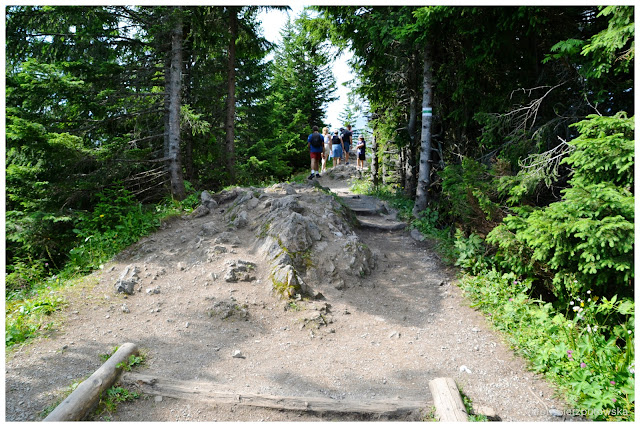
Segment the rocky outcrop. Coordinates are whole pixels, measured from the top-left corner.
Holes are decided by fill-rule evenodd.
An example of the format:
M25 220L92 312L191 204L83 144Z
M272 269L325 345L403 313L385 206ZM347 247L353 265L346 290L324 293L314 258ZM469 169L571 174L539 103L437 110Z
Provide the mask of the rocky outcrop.
M269 275L269 284L275 293L285 299L303 296L315 299L322 297L321 287L326 286L343 290L348 284L359 283L357 279L370 274L375 265L375 259L370 249L360 241L353 228L357 223L352 212L328 191L317 185L280 183L266 188L236 188L230 191L213 194L203 191L201 195L202 209L198 215L207 215L204 211L216 212L211 221L200 225L198 246L205 245L202 250L206 259L211 260L233 253L240 243L238 239L239 231L246 228L254 233L255 239L253 246L268 265ZM252 281L257 279L251 273L251 268L239 261L229 261L229 268L220 274L226 282Z

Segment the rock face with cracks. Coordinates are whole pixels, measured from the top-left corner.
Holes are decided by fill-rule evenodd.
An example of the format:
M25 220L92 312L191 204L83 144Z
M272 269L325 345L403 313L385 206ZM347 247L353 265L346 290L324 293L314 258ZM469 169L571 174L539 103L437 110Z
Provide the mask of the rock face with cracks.
M249 227L256 232L256 246L269 264L271 285L274 291L284 298L292 298L298 295L319 299L323 294L317 289L319 284L330 285L337 289L345 289L353 276L362 277L370 274L375 265L375 258L370 249L360 241L353 229L353 221L349 216L349 211L331 195L319 188L306 185L288 184L278 184L264 189L235 190L238 196L225 215L231 228Z

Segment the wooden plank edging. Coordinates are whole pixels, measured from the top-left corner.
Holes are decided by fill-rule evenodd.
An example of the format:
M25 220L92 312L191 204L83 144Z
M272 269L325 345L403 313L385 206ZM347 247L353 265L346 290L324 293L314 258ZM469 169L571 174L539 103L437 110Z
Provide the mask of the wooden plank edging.
M205 382L181 381L129 372L122 375L122 383L137 385L146 394L182 399L205 401L221 404L243 405L267 408L324 413L340 413L371 414L383 416L394 416L406 414L427 407L427 401L388 400L358 401L350 400L339 400L321 397L301 397L268 395L247 393L236 393L222 390L222 385Z
M139 351L137 346L132 343L125 343L96 371L86 380L79 384L77 388L46 417L43 421L78 421L83 419L87 414L99 401L101 393L111 387L116 381L122 370L118 365L122 363L126 363L131 355L137 355Z
M468 416L466 409L454 380L449 377L441 377L430 381L429 386L434 402L436 410L436 414L440 421L445 422L468 422Z

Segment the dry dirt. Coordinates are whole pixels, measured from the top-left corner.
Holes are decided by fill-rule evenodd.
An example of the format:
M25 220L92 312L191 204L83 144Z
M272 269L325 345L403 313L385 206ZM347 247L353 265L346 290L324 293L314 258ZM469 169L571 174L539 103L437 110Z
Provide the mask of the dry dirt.
M162 229L127 250L67 293L68 306L54 317L58 329L6 355L6 421L38 421L43 408L52 404L69 385L92 374L102 363L99 356L126 342L136 343L147 355L146 365L136 370L140 373L184 381L212 382L228 392L303 397L322 397L346 401L368 401L392 399L425 401L425 411L404 416L401 420L420 420L432 405L428 382L437 377L453 377L468 397L477 405L492 407L503 421L559 421L548 410L565 406L545 381L527 370L524 361L514 355L480 313L474 311L455 284L455 271L442 264L427 242L415 241L408 231L354 230L375 255L376 265L370 275L353 275L341 290L327 282L308 276L304 279L315 284L324 297L320 302L296 301L293 305L281 300L271 290L268 267L256 242L256 232L249 227L235 230L239 241L205 260L198 254L214 242L199 235L204 224L227 222L222 204L219 210L201 218L181 218L165 225ZM121 404L115 412L101 416L112 421L293 421L374 420L370 415L346 416L257 408L145 395L132 403ZM254 281L229 283L222 279L228 261L247 260L256 264ZM115 293L114 284L127 264L139 266L141 282L133 296ZM213 306L219 301L235 302L245 310L229 317L210 315ZM328 324L315 327L304 322L316 304L326 305ZM324 176L319 182L344 198L350 198L345 180ZM314 191L313 185L297 185L297 193ZM232 357L237 349L243 357Z

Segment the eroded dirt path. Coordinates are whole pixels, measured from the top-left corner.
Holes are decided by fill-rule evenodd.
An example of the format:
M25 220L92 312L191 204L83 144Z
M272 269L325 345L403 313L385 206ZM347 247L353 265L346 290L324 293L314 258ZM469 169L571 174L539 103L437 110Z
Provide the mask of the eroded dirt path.
M102 364L99 355L124 342L134 342L146 351L149 360L140 373L184 381L213 382L225 391L362 401L396 399L432 401L428 386L429 380L442 376L453 377L475 404L492 407L504 421L551 421L548 409L561 406L546 383L526 370L525 364L510 351L476 311L470 308L454 283L455 272L440 263L427 242L415 241L407 230L394 231L356 230L360 238L376 256L376 266L370 275L358 276L338 288L325 281L318 285L325 300L285 303L274 296L268 285L268 271L255 244L255 232L247 228L236 230L237 241L224 243L227 252L215 252L204 262L203 251L212 249L202 234L204 224L227 221L221 211L205 217L177 220L119 256L68 294L68 310L58 315L59 329L48 338L40 339L9 355L6 364L6 421L38 420L38 413L53 402L59 390L92 373ZM146 395L133 403L120 405L116 412L102 417L116 421L311 421L373 419L245 407ZM134 263L140 266L143 281L136 295L114 294L113 285L124 266ZM228 262L240 259L256 263L254 281L229 283L220 279ZM244 311L224 318L211 314L214 304L221 301L237 303ZM320 183L349 198L344 181L323 177ZM320 312L328 324L313 324ZM416 412L401 419L416 420L423 415ZM242 358L232 357L235 350L242 352Z

